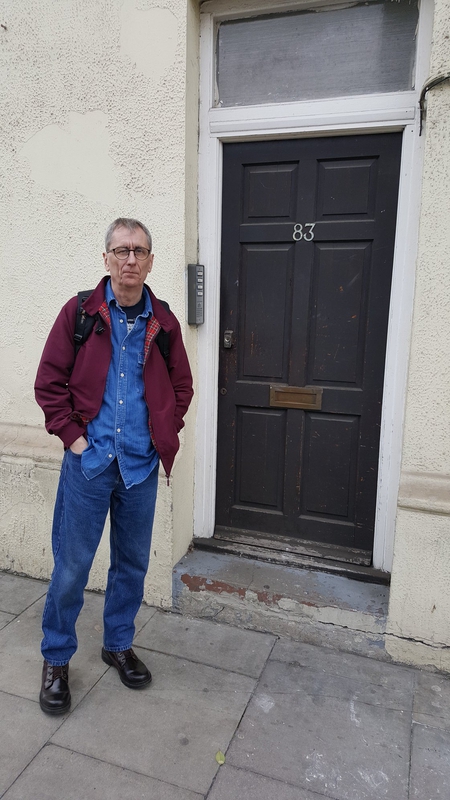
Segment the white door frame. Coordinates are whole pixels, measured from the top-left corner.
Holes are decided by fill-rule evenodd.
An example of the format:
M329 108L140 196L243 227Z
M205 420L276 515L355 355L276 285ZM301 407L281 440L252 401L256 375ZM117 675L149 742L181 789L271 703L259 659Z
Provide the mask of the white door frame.
M380 451L373 561L374 568L391 571L401 459L403 425L412 319L419 218L423 147L423 136L419 137L418 101L421 88L428 75L433 15L433 0L422 0L418 33L414 91L291 103L230 108L215 108L214 44L217 22L223 19L287 8L312 7L311 1L278 3L268 0L250 0L238 3L233 0L208 0L201 7L200 76L199 217L199 257L205 268L205 322L198 330L198 406L197 419L194 510L194 536L211 537L214 531L217 436L217 390L219 351L220 267L222 180L222 146L224 142L378 132L403 131L403 137L397 221L387 345L380 442Z

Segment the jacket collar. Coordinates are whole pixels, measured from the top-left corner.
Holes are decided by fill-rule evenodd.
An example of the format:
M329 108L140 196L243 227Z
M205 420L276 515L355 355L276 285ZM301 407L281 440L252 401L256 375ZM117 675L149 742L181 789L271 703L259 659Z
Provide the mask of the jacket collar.
M96 314L105 299L105 290L106 284L109 280L109 276L104 276L88 298L83 302L82 306L88 315L92 316ZM155 296L148 285L144 284L145 289L149 292L153 309L153 314L164 329L169 330L173 328L173 316L167 312Z

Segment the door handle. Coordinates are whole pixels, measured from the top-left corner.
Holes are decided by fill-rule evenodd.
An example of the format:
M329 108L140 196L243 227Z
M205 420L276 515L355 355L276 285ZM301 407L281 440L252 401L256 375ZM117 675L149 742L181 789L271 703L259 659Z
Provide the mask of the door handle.
M271 407L292 408L311 410L320 410L322 406L322 399L323 389L320 387L298 387L279 385L270 385L270 400L269 404Z

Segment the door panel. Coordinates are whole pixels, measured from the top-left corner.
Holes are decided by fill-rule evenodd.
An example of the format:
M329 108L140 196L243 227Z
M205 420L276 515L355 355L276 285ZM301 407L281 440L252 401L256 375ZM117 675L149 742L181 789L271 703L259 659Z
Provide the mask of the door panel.
M317 215L318 219L330 218L341 219L349 214L352 219L367 216L373 216L375 201L377 171L378 159L360 159L330 160L318 162Z
M380 419L402 134L381 134L224 145L224 167L221 302L221 333L233 331L232 348L221 347L220 360L216 528L229 528L365 550L371 553L375 512ZM278 408L271 406L271 387L317 387L322 390L320 408Z
M276 218L290 218L291 209L295 207L297 191L298 164L273 164L249 166L245 169L244 180L244 207L243 220L247 221L253 218L263 219Z
M259 409L239 408L237 416L238 429L237 434L237 503L242 507L271 509L275 512L283 513L283 478L285 471L285 453L284 448L286 417L285 413L272 409L265 410ZM258 464L258 471L254 469L254 464Z
M351 521L354 517L354 489L357 458L358 417L349 417L337 415L317 414L306 414L303 472L304 478L301 496L301 509L303 514L336 516ZM320 474L320 480L315 479Z
M286 381L287 377L288 338L290 334L289 316L287 312L292 281L294 248L290 245L261 247L252 245L243 247L242 256L242 278L243 284L240 299L240 312L241 324L239 340L243 343L241 350L242 368L240 377ZM284 321L284 325L279 325L274 329L267 325L267 319L273 316Z
M365 315L364 301L367 295L368 281L371 259L371 243L318 244L315 249L315 259L312 292L312 305L313 317L311 321L309 350L310 362L307 378L308 383L352 385L360 387L362 382L365 341L365 331L364 327Z

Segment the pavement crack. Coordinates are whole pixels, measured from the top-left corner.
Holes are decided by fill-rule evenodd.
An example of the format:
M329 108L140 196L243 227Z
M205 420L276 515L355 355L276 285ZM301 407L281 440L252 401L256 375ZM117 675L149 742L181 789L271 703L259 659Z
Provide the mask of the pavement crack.
M355 627L351 627L347 625L339 625L333 622L327 622L322 620L318 620L319 624L337 629L344 630L348 630L355 633L361 633L367 635L379 637L381 636L388 635L385 629L377 631L369 631L365 629L360 629Z
M211 620L212 620L216 619L219 614L226 608L224 607L226 606L222 605L212 614L207 618Z
M434 649L443 651L450 650L450 646L443 643L433 643L422 639L404 636L387 632L384 634L387 638L414 643L415 644L422 644L426 646Z

